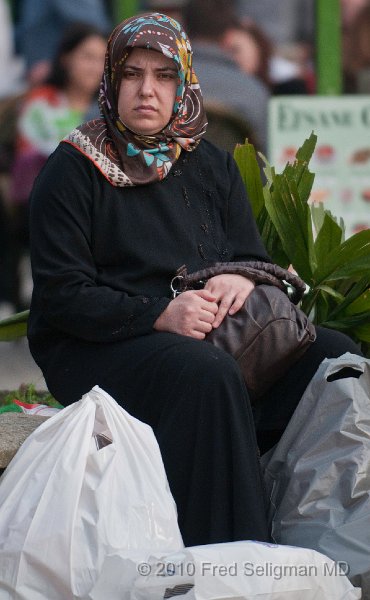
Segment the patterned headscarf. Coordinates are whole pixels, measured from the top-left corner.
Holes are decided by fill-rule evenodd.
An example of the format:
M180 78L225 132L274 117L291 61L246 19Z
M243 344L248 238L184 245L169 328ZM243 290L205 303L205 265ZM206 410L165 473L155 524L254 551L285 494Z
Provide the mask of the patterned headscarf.
M204 111L200 87L192 65L192 49L186 34L179 23L173 19L158 13L150 13L125 20L114 29L108 42L104 70L99 97L99 102L102 118L90 121L73 130L64 141L70 143L90 159L109 181L112 185L120 187L142 185L162 180L168 173L178 158L182 149L189 151L194 150L205 132L207 123ZM158 51L175 62L178 72L178 85L172 115L169 122L163 130L153 135L146 135L135 133L127 128L120 119L117 106L123 66L132 48L143 48Z

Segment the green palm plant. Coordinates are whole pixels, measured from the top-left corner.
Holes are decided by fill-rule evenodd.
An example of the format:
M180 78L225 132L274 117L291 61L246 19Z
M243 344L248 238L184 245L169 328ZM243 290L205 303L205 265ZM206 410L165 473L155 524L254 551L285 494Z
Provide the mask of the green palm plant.
M321 205L311 207L308 202L314 180L308 166L316 145L316 136L312 133L297 152L294 164L287 164L283 172L278 175L263 155L259 155L267 182L262 181L261 170L255 149L248 141L236 147L234 155L246 187L258 227L271 259L285 269L291 265L297 273L309 286L300 307L316 324L343 331L360 343L365 354L370 355L370 230L362 231L345 240L343 222L338 220Z

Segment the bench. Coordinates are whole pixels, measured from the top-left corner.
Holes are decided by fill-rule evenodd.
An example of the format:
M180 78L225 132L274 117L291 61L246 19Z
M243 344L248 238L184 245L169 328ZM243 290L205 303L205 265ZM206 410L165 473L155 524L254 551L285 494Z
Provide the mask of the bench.
M34 415L29 415L21 413L10 412L6 413L0 414L0 474L2 473L28 436L42 423L49 417Z

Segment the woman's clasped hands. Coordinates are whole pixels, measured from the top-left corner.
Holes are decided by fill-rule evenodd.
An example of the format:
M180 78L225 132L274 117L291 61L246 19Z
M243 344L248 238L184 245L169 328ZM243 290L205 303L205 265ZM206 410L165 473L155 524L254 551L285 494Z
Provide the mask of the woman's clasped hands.
M227 314L233 315L243 306L248 296L254 288L254 283L241 275L224 274L209 278L203 290L189 290L184 292L171 301L155 322L154 327L157 331L167 331L203 340L208 333L219 326Z

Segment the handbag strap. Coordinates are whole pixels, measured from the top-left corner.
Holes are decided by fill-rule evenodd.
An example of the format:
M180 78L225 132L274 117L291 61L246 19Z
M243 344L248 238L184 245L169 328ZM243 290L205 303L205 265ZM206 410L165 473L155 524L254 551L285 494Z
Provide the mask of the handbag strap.
M275 264L261 261L247 261L245 262L234 262L216 263L211 266L189 274L186 265L181 266L177 271L175 276L171 282L171 288L175 295L182 292L200 285L204 285L208 279L217 275L224 274L236 274L241 275L253 281L257 285L264 284L276 286L287 294L287 290L286 283L294 289L290 299L296 305L302 297L306 289L306 285L303 280L296 275L285 269Z

